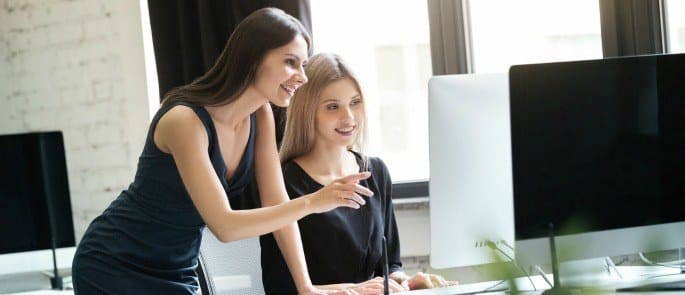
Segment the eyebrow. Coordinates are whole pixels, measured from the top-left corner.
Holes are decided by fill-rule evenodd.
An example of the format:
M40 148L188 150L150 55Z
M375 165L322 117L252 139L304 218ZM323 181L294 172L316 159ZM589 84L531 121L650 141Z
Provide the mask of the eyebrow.
M303 60L300 57L294 54L290 53L286 53L285 55L290 56L298 60L298 61ZM303 63L306 64L307 62L306 58Z
M340 100L338 99L326 99L321 102L323 104L329 102L337 102ZM361 95L360 94L356 94L349 99L352 99L361 98Z

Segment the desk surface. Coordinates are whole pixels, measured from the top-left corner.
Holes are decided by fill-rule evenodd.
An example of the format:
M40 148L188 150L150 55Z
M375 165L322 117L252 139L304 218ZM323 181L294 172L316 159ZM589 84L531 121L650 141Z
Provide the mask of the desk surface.
M603 289L592 289L585 287L577 292L581 294L585 293L600 294L617 294L612 290L619 287L627 287L668 281L685 280L685 274L679 274L677 269L669 269L658 267L618 267L619 271L622 275L624 279L608 280L600 287ZM498 290L507 284L500 281L491 281L461 285L444 288L425 290L420 290L398 293L404 295L437 295L470 294L486 292L490 292L486 294L506 294L502 291L494 292L489 291ZM529 279L525 277L515 279L518 290L525 291L521 294L539 294L544 290L550 288L542 276L536 275ZM57 291L53 290L37 290L35 291L8 293L6 294L29 295L69 295L74 294L72 290ZM657 294L661 295L676 294L684 294L685 292L680 291L674 292L634 292L625 294ZM552 276L547 274L547 278L552 282ZM589 292L582 292L586 290Z
M17 295L72 295L74 294L73 290L65 290L61 291L53 290L38 290L36 291L32 291L16 293L10 293L8 294Z
M620 288L631 287L654 283L681 281L685 280L685 274L680 274L678 270L659 267L625 266L627 267L617 267L622 277L620 279L616 274L610 279L601 281L589 279L586 277L570 282L574 284L574 290L581 294L616 294L615 289ZM405 295L437 295L470 294L488 292L487 294L506 294L503 291L495 292L491 289L499 290L507 284L500 281L491 281L427 290L420 290L398 293ZM540 294L542 291L551 288L541 275L530 276L530 281L527 277L515 278L516 287L525 294ZM658 294L662 295L671 294L685 294L683 291L665 292L633 292L624 294ZM553 276L548 274L547 277L549 281L553 281Z
M35 272L27 272L21 273L0 275L0 294L25 294L29 295L48 294L73 294L73 290L58 291L50 290L50 281L51 273L46 271L37 271ZM66 270L60 270L60 273L63 277L65 286L70 288L71 284L70 271Z

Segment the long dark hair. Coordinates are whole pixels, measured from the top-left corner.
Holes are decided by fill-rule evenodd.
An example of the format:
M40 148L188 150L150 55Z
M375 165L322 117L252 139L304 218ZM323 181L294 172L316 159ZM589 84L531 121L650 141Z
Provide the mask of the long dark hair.
M162 104L167 105L179 101L188 102L200 106L215 106L229 104L238 97L254 82L257 70L268 51L286 45L298 36L302 36L307 43L309 56L311 53L311 38L304 26L295 18L276 8L262 8L252 13L238 24L216 62L208 72L190 83L170 90L164 97Z

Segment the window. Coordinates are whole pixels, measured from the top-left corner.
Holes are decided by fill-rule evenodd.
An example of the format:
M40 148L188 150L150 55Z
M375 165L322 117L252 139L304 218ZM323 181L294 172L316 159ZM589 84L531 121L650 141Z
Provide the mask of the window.
M666 34L669 52L674 53L681 53L685 52L685 1L678 1L666 0L665 4L666 10L665 12L666 16L666 28L667 36Z
M426 1L371 1L351 0L342 2L312 1L311 4L315 52L330 52L338 54L349 63L360 80L367 100L366 104L368 117L369 139L367 154L381 157L389 167L394 181L408 181L428 178L428 155L427 82L432 74L430 55L428 16Z
M143 44L147 85L148 99L149 120L152 120L160 105L160 99L158 79L156 67L156 63L153 45L148 6L148 0L140 0L140 5L141 23L143 34Z
M351 0L344 3L333 3L322 1L311 1L315 52L332 52L340 55L349 62L361 80L367 100L367 107L370 139L367 154L381 156L390 167L394 181L410 181L428 178L427 82L432 74L430 52L427 2L423 1L371 1ZM602 58L601 32L598 0L521 0L517 1L495 0L468 1L472 59L474 72L505 72L513 64Z
M602 49L599 5L598 0L521 0L515 1L497 0L468 1L471 32L472 59L474 72L506 72L511 65L520 64L572 60L602 58Z

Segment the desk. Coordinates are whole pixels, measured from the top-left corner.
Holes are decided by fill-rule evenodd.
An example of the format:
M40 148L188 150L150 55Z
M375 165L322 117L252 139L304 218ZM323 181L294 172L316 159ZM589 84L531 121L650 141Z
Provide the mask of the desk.
M627 287L666 281L681 280L685 280L685 275L678 273L676 269L668 269L660 267L649 267L627 266L628 267L617 267L625 279L621 280L609 280L599 287L603 289L579 289L577 294L617 294L612 290L618 287ZM397 293L399 295L444 295L478 293L494 286L501 281L488 281L443 288L427 290L420 290ZM532 284L528 278L524 277L515 279L516 284L521 291L526 290L521 294L539 294L544 290L550 287L540 275L535 276L531 276ZM70 295L74 294L72 290L57 291L53 290L38 290L32 291L9 293L6 294L25 295ZM621 294L655 294L659 295L684 294L682 291L677 292L648 292L620 293ZM504 291L485 293L495 295L506 294ZM42 279L47 283L43 289L49 288L49 283L43 274ZM658 275L670 275L651 278L648 277ZM548 279L552 282L552 275L547 275ZM533 291L533 284L538 291ZM30 274L25 274L22 276L27 276ZM5 293L0 290L0 294ZM500 284L499 287L506 284Z
M16 293L10 293L8 294L15 295L72 295L74 294L73 290L65 290L61 291L55 290L39 290L35 291L31 291Z
M624 266L617 268L623 277L623 279L616 279L606 280L598 284L596 280L588 280L589 284L584 284L579 280L573 282L575 294L657 294L661 295L676 294L685 294L683 291L665 292L642 292L620 293L613 291L618 288L632 287L643 285L650 283L655 283L685 280L685 274L679 274L678 270L659 267ZM405 295L437 295L470 294L479 293L498 284L501 281L490 281L443 288L426 290L420 290L398 293ZM544 290L549 289L549 286L540 275L531 276L531 280L525 277L514 279L519 290L524 291L522 294L540 294ZM500 292L492 292L484 294L507 294L501 290ZM553 281L553 276L549 274L547 276L548 280Z
M29 272L0 275L0 294L16 294L29 295L52 294L74 294L72 290L67 290L61 291L51 290L50 279L46 272L37 271L33 272ZM60 274L64 276L69 276L71 275L69 270L63 269L65 270L60 270ZM65 287L71 287L71 281L70 278L65 281Z

